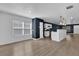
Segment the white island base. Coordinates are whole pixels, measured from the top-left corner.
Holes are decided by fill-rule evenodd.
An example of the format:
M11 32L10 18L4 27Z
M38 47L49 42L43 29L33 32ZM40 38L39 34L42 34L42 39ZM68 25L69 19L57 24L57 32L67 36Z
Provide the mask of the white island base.
M64 29L57 29L57 31L56 32L52 31L51 34L51 39L54 41L59 42L66 38L66 30Z

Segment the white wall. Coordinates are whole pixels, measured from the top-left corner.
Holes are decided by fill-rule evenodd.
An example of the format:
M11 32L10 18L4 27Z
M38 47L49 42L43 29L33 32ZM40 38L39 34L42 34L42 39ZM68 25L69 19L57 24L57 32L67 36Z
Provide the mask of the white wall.
M0 44L10 41L12 39L11 32L12 34L11 29L11 23L10 16L5 14L1 12L0 13Z
M29 18L17 15L8 13L6 12L0 11L0 45L9 43L14 42L25 40L33 38L32 37L32 35L28 36L30 35L26 35L16 36L15 35L13 32L13 26L12 28L13 24L13 20L17 20L26 22L27 23L32 23L32 22L31 18Z

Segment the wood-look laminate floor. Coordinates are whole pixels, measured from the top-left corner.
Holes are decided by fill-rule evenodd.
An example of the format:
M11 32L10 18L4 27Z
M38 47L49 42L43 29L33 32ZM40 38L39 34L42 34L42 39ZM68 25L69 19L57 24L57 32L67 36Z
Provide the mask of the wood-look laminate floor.
M0 56L79 56L79 35L74 35L72 36L68 36L67 39L64 40L60 42L56 42L51 40L52 39L46 38L38 40L29 40L16 43L12 44L11 44L0 46Z

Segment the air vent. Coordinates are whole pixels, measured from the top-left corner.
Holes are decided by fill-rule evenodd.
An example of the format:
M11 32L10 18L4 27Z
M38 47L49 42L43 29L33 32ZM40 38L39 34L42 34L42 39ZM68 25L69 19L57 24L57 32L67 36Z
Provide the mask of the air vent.
M66 9L70 9L73 8L73 5L69 5L71 6L67 6Z

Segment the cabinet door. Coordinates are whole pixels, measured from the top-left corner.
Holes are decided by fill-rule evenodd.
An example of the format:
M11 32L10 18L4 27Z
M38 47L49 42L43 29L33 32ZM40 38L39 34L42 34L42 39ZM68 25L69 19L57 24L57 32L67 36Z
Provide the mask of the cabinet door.
M18 20L13 20L13 28L22 28L22 22Z
M32 24L30 23L24 23L24 35L32 35Z
M39 38L40 34L39 29L39 20L33 19L32 20L32 37L35 38Z
M43 38L43 22L40 22L40 27L39 25L40 33L40 38Z
M18 36L22 36L23 34L22 35L23 26L22 21L17 20L13 20L12 26L13 30L13 34L15 37Z

